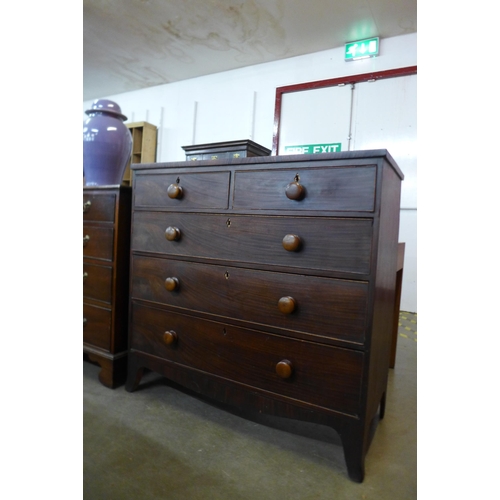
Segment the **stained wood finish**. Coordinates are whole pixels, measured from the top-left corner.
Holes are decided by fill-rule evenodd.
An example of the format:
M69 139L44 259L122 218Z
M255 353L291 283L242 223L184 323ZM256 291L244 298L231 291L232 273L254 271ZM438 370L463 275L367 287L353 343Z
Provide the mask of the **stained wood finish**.
M130 343L132 349L158 356L171 362L221 376L258 389L279 394L291 399L299 399L307 406L325 407L333 411L349 413L354 416L359 413L363 362L364 354L353 350L324 346L317 343L292 340L282 336L266 334L251 330L163 311L133 303L132 308L132 325ZM177 340L173 345L164 343L164 333L171 330L175 331ZM290 368L278 367L281 375L276 373L276 367L284 358L290 361Z
M111 324L111 309L90 305L83 303L83 342L108 351L110 350Z
M86 257L110 261L113 259L113 244L114 230L112 226L108 227L94 226L87 224L83 226L83 256Z
M250 140L237 140L231 141L183 146L186 153L186 160L190 161L213 160L217 160L233 158L240 158L256 156L269 156L272 151Z
M330 425L340 433L349 475L356 482L364 479L364 464L377 414L384 415L391 341L402 172L386 150L285 157L263 157L197 162L133 165L135 196L132 233L130 348L126 390L134 391L146 369L156 371L194 391L241 408ZM167 189L173 182L184 187L182 199L169 199Z
M366 282L334 279L252 270L223 266L141 256L136 256L134 260L134 271L131 277L131 295L146 301L218 316L280 329L288 336L314 335L350 344L363 344L365 339L366 319L369 287ZM295 310L286 315L280 309L279 300L290 295L294 296ZM177 279L175 286L169 281Z
M249 216L226 214L221 215L193 213L173 213L137 211L134 214L134 230L132 234L132 250L181 257L190 257L220 260L233 263L253 263L261 266L284 266L288 268L294 268L299 272L308 269L327 271L348 273L354 276L367 275L370 270L373 228L373 220L364 218L323 218L321 225L315 224L308 217L277 217ZM284 246L283 240L288 235L293 235L300 239L300 245L293 247L293 241L289 252ZM169 241L165 234L167 228L177 228L181 236L175 241Z
M95 194L91 192L84 193L83 198L83 221L106 222L113 222L115 215L115 204L116 194L105 194L103 193Z
M142 177L140 182L135 185L134 196L136 206L153 207L175 210L194 209L227 209L229 192L229 172L217 173L175 173L168 175L159 175L153 174Z
M361 211L370 212L374 210L374 191L376 170L375 166L352 168L315 168L303 169L299 167L292 169L288 169L276 171L247 171L236 172L235 177L234 207L252 210L260 210L264 209L305 210ZM293 184L299 182L302 189L297 189L298 193L290 192ZM290 198L289 194L295 194L295 198Z
M90 360L99 364L101 368L99 379L104 385L113 388L123 383L126 376L128 320L128 293L130 232L131 189L127 187L111 186L83 188L83 233L84 237L83 258L83 352Z
M106 266L91 264L84 262L83 267L83 296L89 299L93 299L111 304L112 298L112 284L113 270L112 266Z

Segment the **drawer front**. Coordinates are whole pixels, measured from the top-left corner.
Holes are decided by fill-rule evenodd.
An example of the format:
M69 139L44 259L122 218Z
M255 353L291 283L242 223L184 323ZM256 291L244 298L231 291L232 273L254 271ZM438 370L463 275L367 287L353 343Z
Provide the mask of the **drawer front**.
M257 210L261 209L284 210L316 210L373 212L375 200L376 166L345 168L319 168L301 169L299 163L295 169L276 170L240 171L235 172L235 187L233 205L235 209ZM302 187L301 196L291 186L288 191L289 195L295 194L300 199L288 199L287 194L287 187L296 182Z
M83 233L83 256L86 257L106 260L111 261L113 257L113 227L106 227L90 226L84 224Z
M110 351L111 326L111 311L108 309L98 307L86 304L83 304L83 341L93 346L101 348Z
M210 153L204 153L203 156L203 160L218 160L223 159L232 158L232 153L230 152L212 152Z
M262 390L318 406L355 415L359 410L364 353L357 351L320 345L311 342L292 340L280 336L260 333L249 329L239 328L212 321L200 320L189 316L169 313L133 303L131 348L163 358L172 362L206 372ZM281 378L277 373L277 365L285 360L291 368L289 378ZM166 341L174 341L167 345Z
M304 333L352 343L363 344L365 337L368 283L362 282L260 271L214 265L136 256L133 261L132 297L223 317L229 317L259 325L283 329L287 336L294 332Z
M205 153L202 153L186 155L186 161L207 160L214 160L231 158L244 158L248 156L261 156L251 153L249 153L245 150L237 150L237 151Z
M167 174L144 174L135 176L135 206L156 207L175 210L196 209L228 209L230 172L199 173ZM175 198L169 198L168 191L170 186L178 185L182 190L181 195Z
M102 266L83 263L83 296L86 297L110 303L112 299L112 267L108 266Z
M132 250L154 252L176 256L184 256L221 259L230 262L248 262L260 264L286 266L295 268L336 271L359 274L367 274L370 270L372 227L372 219L352 219L330 218L313 219L305 217L277 217L239 216L169 213L135 212L133 221ZM297 235L301 244L296 251L287 251L283 245L283 239L288 235ZM166 228L178 229L178 238L174 240L166 240Z
M115 214L115 204L116 196L113 194L87 194L83 193L83 221L99 221L114 222Z

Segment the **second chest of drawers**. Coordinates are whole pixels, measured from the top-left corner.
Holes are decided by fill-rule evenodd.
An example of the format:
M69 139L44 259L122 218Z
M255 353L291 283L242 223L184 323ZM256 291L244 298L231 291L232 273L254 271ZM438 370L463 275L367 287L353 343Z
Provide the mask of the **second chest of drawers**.
M113 388L125 381L127 356L129 255L130 249L130 220L131 188L123 186L83 187L83 351L90 359L100 365L99 379L104 385Z

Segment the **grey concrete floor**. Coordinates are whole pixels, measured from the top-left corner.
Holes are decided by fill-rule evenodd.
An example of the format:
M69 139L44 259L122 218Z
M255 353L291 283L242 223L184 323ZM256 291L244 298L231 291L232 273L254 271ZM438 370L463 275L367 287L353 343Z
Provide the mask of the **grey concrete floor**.
M339 435L332 429L319 425L253 414L242 414L187 392L154 373L146 373L138 390L128 394L123 386L112 390L101 385L97 378L100 368L88 362L83 362L83 498L87 500L263 500L281 498L294 500L349 499L405 500L417 498L417 349L416 336L402 321L395 369L390 371L386 411L385 417L379 424L367 455L365 481L359 485L348 478Z

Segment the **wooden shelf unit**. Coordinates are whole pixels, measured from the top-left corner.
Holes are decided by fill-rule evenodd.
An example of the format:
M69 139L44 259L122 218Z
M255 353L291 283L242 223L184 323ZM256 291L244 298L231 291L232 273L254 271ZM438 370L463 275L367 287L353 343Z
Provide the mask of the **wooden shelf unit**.
M131 163L152 163L156 162L157 128L156 126L144 121L140 122L135 122L126 124L132 135L133 142L131 159L128 163L123 178L123 183L130 185L132 180L130 166Z

